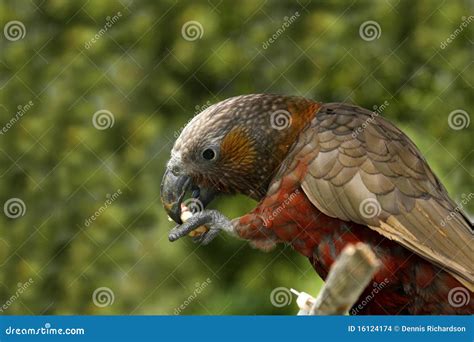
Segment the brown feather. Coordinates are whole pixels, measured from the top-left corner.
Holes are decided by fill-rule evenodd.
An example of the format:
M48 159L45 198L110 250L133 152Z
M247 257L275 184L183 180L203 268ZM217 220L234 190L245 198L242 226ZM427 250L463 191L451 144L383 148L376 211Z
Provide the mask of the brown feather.
M322 147L312 162L302 183L303 189L310 200L320 211L331 217L366 225L386 237L397 242L426 259L445 269L470 289L474 290L474 237L471 222L460 212L411 140L404 134L389 122L360 107L342 104L327 104L322 106L310 125L303 133L302 139L306 140L310 139ZM359 208L363 201L370 198L375 201L380 207L375 216L363 215ZM298 148L289 153L288 160L298 160ZM286 172L281 168L280 173Z

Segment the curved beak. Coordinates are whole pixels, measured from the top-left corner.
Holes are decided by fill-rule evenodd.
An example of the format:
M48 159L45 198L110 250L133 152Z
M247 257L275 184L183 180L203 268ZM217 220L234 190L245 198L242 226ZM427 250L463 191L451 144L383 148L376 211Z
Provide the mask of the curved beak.
M178 224L182 224L181 217L181 204L187 191L191 186L191 179L188 175L177 173L172 170L168 167L163 177L161 185L161 199L164 207L169 216Z
M192 197L198 200L201 204L197 207L203 206L199 209L204 209L217 195L218 191L212 188L203 187L199 187L195 184L190 176L179 171L175 171L176 169L171 167L167 167L161 183L161 200L165 209L168 214L176 223L181 224L183 223L181 219L181 205L188 190L192 191Z

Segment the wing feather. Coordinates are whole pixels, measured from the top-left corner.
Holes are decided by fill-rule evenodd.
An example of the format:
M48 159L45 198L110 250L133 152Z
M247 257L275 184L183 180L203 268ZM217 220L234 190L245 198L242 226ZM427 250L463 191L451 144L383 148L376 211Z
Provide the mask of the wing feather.
M472 224L449 197L444 188L412 141L398 129L386 120L360 107L343 104L328 104L323 106L304 133L304 139L320 147L309 166L308 172L302 183L302 187L309 199L320 211L329 216L362 224L397 242L428 260L447 270L472 290L474 289L474 233ZM363 203L368 199L375 201L379 207L375 216L363 212Z

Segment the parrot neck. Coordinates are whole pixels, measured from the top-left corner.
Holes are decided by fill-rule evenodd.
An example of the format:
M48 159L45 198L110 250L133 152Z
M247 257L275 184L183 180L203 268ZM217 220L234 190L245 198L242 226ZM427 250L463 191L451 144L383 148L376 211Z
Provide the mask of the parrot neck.
M267 194L268 189L274 177L282 166L290 151L298 142L302 132L311 122L323 104L300 97L288 97L287 102L289 117L288 126L283 129L269 129L270 133L265 137L264 141L256 141L257 155L255 166L253 186L251 187L246 186L238 191L258 201L262 200ZM273 119L278 121L278 118Z

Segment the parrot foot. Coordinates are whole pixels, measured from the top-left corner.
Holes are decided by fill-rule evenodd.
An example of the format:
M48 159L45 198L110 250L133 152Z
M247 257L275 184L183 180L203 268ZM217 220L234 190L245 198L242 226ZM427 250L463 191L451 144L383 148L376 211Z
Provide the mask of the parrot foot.
M222 230L229 231L233 230L232 222L224 215L220 212L216 210L204 210L195 214L185 222L182 224L177 226L170 231L169 236L169 241L173 242L188 234L192 231L203 225L207 226L209 230L201 235L193 238L194 242L206 245L212 241Z

